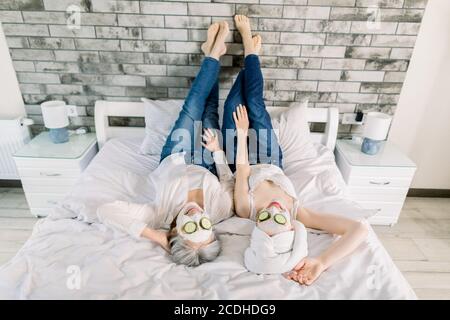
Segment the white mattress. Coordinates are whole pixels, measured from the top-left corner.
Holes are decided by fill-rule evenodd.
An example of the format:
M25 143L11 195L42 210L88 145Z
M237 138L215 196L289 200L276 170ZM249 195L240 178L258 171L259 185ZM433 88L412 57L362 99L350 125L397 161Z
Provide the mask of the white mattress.
M241 219L232 218L218 226L223 246L220 256L213 262L192 268L174 264L163 249L146 240L135 240L123 233L108 228L95 221L95 209L101 203L117 199L152 198L155 190L142 190L137 183L158 165L158 158L138 154L139 140L115 139L108 142L91 163L74 189L61 206L47 218L37 223L30 238L13 259L0 268L0 299L218 299L414 299L416 296L383 247L372 230L367 240L351 255L330 268L312 286L306 287L285 279L280 275L258 275L248 272L243 265L243 254L248 244L248 236L239 234ZM285 171L294 182L301 200L306 206L319 210L345 214L361 212L355 204L345 198L342 179L336 167L332 153L318 144L319 157L285 165ZM317 255L330 245L334 238L330 235L310 232L308 236L308 245L311 257Z

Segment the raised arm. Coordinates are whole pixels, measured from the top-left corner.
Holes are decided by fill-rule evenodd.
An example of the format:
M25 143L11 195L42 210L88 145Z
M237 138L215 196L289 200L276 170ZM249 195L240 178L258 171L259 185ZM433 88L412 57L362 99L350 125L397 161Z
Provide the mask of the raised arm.
M210 129L205 129L204 132L202 145L208 150L212 153L217 173L223 192L229 196L230 206L233 211L233 200L234 182L234 178L232 173L228 165L226 158L225 152L221 149L218 137L218 133Z
M238 215L243 218L250 218L249 190L248 180L250 175L250 168L248 160L248 150L247 141L249 125L249 120L245 106L239 105L233 113L233 117L236 124L237 134L237 147L236 162L235 185L234 192L235 210Z
M368 233L368 227L366 223L330 214L318 213L308 209L300 208L297 213L297 219L307 227L326 231L331 234L342 236L330 246L330 247L317 257L313 258L305 258L298 264L291 275L291 279L298 281L301 284L309 285L319 277L321 273L344 257L352 253L365 239Z
M218 176L220 182L230 185L233 189L234 182L234 178L232 173L229 167L227 162L225 153L220 146L219 140L217 132L210 129L205 129L204 132L202 145L208 150L212 153L216 168Z
M249 122L245 106L239 105L233 115L237 130L237 144L236 167L236 174L234 179L231 171L228 166L225 154L220 147L217 135L210 129L206 129L204 132L202 145L207 149L212 152L220 182L227 193L231 193L231 201L234 197L234 209L237 215L244 218L249 218L250 214L250 210L248 192L249 192L248 179L250 172L250 168L248 162L247 135L248 135Z

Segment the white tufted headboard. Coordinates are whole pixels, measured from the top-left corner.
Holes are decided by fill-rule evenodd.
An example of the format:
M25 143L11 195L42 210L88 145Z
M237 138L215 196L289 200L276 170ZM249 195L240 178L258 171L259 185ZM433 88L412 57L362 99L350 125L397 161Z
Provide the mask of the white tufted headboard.
M99 148L101 148L108 139L115 137L144 137L145 131L143 127L126 127L110 126L108 117L144 117L144 104L141 102L125 102L97 101L95 105L95 126ZM308 108L308 122L321 123L325 123L325 131L322 133L312 131L311 135L314 142L321 143L326 146L331 150L334 150L337 134L339 117L337 108ZM272 115L284 111L283 107L267 107L268 112Z

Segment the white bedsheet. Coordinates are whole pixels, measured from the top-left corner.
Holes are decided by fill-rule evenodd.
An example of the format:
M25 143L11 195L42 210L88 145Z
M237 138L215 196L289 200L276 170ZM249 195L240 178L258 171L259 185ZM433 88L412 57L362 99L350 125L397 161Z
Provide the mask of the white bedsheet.
M13 259L0 268L0 299L12 298L17 299L155 299L414 299L416 296L371 229L367 240L352 254L329 269L311 286L303 287L278 275L256 275L245 270L243 263L244 252L248 244L246 219L232 218L217 226L223 245L221 255L213 262L193 268L173 264L165 250L145 240L135 240L123 233L108 228L97 222L93 213L99 204L118 199L152 199L152 191L137 187L145 176L158 165L158 159L137 154L140 140L116 139L107 143L83 174L81 179L59 209L37 223L30 238ZM361 209L345 198L342 179L337 170L332 153L321 146L317 145L319 157L285 165L285 171L294 182L301 201L310 208L336 213L361 215ZM308 237L308 248L311 256L317 255L330 245L334 238L328 234L309 232Z

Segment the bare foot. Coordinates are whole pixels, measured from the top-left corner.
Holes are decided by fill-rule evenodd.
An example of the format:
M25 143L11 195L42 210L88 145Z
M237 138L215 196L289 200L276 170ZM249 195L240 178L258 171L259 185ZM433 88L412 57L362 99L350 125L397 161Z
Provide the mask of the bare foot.
M216 22L216 23L211 24L207 32L207 40L201 46L201 48L206 57L207 56L210 54L212 48L217 34L219 30L219 23Z
M255 54L259 54L259 53L261 49L262 39L260 35L257 35L252 38L253 44L254 52L251 53Z
M247 35L251 38L251 33L250 22L247 16L243 15L235 15L234 19L236 26L236 27L242 36Z
M219 30L218 32L209 56L218 60L219 60L220 56L224 55L226 53L226 49L225 40L229 32L228 22L224 21L219 22Z
M249 18L244 15L235 15L234 19L236 26L236 27L239 31L241 35L242 41L244 48L244 56L246 56L253 53L260 51L258 50L256 51L254 47L255 46L254 42L252 38L250 23Z

